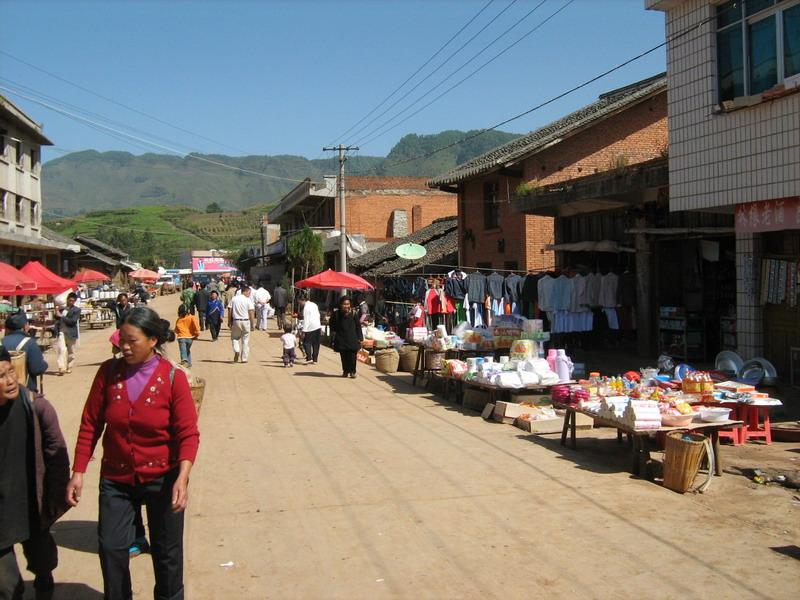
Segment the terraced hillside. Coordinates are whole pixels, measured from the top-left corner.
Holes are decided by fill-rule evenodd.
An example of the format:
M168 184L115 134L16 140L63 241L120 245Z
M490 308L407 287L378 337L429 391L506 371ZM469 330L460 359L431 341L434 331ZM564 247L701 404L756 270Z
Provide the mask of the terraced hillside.
M64 235L71 236L82 234L93 237L127 251L134 260L150 265L177 266L180 253L188 249L226 249L234 252L246 245L257 244L260 240L259 224L261 215L268 210L268 206L258 206L235 212L205 213L192 208L179 206L139 206L124 209L95 211L74 217L65 217L48 222L47 226Z

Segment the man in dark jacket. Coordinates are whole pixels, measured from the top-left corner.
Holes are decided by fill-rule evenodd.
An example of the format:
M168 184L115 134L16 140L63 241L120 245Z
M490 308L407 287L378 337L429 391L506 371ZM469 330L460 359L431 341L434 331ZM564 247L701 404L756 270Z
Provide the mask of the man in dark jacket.
M30 326L26 315L23 311L12 315L6 319L6 334L2 340L2 345L9 351L22 351L26 353L27 387L33 392L38 391L37 383L38 377L47 371L48 365L35 339L29 335Z
M206 287L206 283L200 283L199 289L195 292L193 300L194 307L196 307L201 331L206 330L206 312L208 308L210 293Z
M76 359L75 348L77 344L79 336L79 325L81 314L80 308L76 304L78 295L73 292L67 296L67 305L66 308L56 307L57 330L58 336L57 340L58 356L57 360L58 364L59 374L71 373Z
M115 316L116 328L120 328L124 320L133 308L129 301L128 293L121 292L117 297L116 302L112 304L111 308Z
M284 325L285 313L288 302L288 293L279 282L278 284L274 289L272 296L272 303L275 310L275 315L278 329L282 329Z
M0 598L22 600L24 588L13 546L21 542L28 569L35 575L34 586L36 600L48 600L52 598L54 585L52 574L58 563L57 546L48 528L68 509L65 494L66 486L69 480L69 457L54 407L42 396L37 396L32 402L25 387L20 386L9 354L5 347L0 347Z

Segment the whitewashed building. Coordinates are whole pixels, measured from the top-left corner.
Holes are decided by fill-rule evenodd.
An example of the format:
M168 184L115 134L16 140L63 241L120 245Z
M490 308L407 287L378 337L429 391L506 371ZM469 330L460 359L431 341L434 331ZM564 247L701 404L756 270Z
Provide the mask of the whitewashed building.
M736 213L736 331L738 351L745 357L765 356L777 366L780 374L788 376L794 355L796 369L800 368L800 205L800 0L645 0L645 7L666 13L668 97L670 211L727 211Z
M38 260L57 273L64 271L60 255L61 251L78 252L81 247L76 243L70 244L42 236L41 146L53 144L44 134L41 126L5 97L0 96L0 261L19 267L30 260Z

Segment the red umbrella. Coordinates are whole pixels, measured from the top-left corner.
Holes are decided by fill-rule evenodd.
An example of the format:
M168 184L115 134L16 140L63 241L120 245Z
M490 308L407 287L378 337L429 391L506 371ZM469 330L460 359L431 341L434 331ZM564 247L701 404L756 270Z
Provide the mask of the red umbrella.
M371 284L357 275L346 272L339 272L329 269L321 273L295 283L295 287L302 288L311 288L327 290L349 289L360 290L365 290L374 289Z
M59 276L48 269L38 261L30 261L23 266L20 271L35 281L37 286L35 290L35 294L52 295L56 295L75 288L76 284L72 281Z
M159 279L160 275L156 272L146 269L141 268L133 271L128 274L130 278L146 281L155 281Z
M74 276L73 281L76 283L97 282L110 281L111 277L101 272L90 269L83 269Z
M37 284L33 279L7 263L0 262L0 295L24 295L28 292L32 292L36 290Z

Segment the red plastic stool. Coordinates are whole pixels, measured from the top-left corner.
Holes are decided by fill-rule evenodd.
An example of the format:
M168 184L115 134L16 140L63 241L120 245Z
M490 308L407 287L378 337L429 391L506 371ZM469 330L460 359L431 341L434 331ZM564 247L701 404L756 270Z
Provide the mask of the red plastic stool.
M746 405L742 405L741 416L741 420L745 422L741 430L742 434L742 443L747 442L751 438L764 438L767 445L771 445L771 424L768 406ZM764 419L760 425L760 417ZM763 414L759 415L760 411Z
M719 430L718 435L720 439L731 439L734 446L742 444L744 441L743 437L744 426L723 430ZM731 412L729 418L731 420L743 420L743 418L739 403L720 403L725 408L731 408Z

